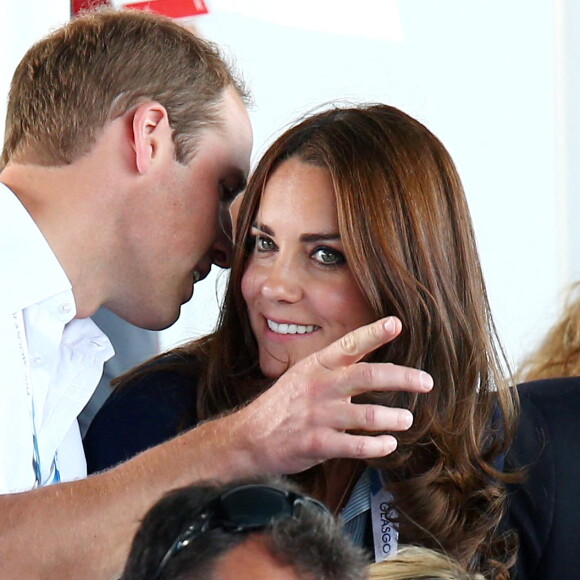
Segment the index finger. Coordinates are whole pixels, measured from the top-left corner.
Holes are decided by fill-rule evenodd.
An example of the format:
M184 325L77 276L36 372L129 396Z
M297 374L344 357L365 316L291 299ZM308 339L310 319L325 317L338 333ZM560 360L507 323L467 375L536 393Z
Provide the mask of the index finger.
M314 355L317 362L326 369L332 370L351 365L359 361L365 356L378 348L394 339L400 333L402 325L399 319L395 317L388 317L359 328L350 332Z

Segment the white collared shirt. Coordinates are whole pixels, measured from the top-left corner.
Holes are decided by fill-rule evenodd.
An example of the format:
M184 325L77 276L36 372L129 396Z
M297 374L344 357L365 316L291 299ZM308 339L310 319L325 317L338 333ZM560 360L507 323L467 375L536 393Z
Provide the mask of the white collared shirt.
M55 461L62 482L86 476L86 464L76 418L92 394L100 378L104 362L113 355L113 348L107 338L90 319L75 319L76 307L70 282L44 237L16 196L4 185L0 183L0 493L31 489L38 483L32 461L35 456L33 438L36 433L42 485L50 481L49 473Z

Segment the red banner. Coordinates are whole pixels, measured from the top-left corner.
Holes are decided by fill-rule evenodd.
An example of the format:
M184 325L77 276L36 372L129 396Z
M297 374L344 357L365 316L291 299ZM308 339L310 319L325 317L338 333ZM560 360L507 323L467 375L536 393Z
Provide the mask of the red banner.
M75 15L81 11L86 10L99 5L119 5L124 8L142 10L148 10L162 14L171 18L186 18L209 13L204 0L155 0L132 2L128 1L112 2L109 0L71 0L71 6L72 14Z
M131 9L150 10L162 14L171 18L183 18L195 16L208 13L204 0L149 0L151 1L133 2L129 2L123 3L123 7Z
M90 8L101 5L111 5L111 2L108 0L71 0L71 15L73 16L84 10L92 9Z

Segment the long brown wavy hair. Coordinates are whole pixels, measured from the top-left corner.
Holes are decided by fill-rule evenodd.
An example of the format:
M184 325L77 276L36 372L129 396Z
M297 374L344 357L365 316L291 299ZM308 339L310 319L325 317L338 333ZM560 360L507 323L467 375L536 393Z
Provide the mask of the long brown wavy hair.
M515 557L515 543L497 532L504 508L505 483L512 480L498 462L512 439L518 408L516 391L509 388L507 365L497 339L484 284L465 195L453 161L439 140L418 121L390 105L375 104L346 108L336 107L309 116L277 138L262 158L250 180L239 212L232 269L217 332L180 350L205 362L196 406L200 418L205 419L246 404L270 384L259 371L257 346L241 291L241 281L251 249L247 243L266 183L277 167L291 156L329 170L337 200L339 229L348 265L377 319L392 314L402 320L403 332L396 340L374 352L370 359L420 368L431 374L435 385L430 394L371 393L359 399L412 410L415 422L409 431L397 434L397 452L369 463L383 471L395 500L401 541L440 550L457 559L467 569L482 572L494 578L506 578ZM319 465L300 480L316 496L327 483Z

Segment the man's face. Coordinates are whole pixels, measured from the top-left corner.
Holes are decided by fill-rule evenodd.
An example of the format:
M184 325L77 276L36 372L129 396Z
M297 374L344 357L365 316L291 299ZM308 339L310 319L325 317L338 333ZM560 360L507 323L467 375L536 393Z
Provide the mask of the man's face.
M234 192L243 186L249 169L252 140L251 124L243 102L232 87L225 90L222 106L223 124L201 132L197 145L197 152L189 164L182 165L170 157L157 164L156 174L143 191L143 201L129 219L132 234L130 255L132 256L122 288L112 309L132 323L145 328L154 329L166 328L178 318L181 305L191 299L196 278L203 279L209 272L213 262L225 267L229 259L229 241L219 222L219 216L227 216L227 206Z
M216 564L211 580L230 580L234 578L238 580L303 580L291 566L285 566L279 563L272 555L260 535L254 534L225 554Z

